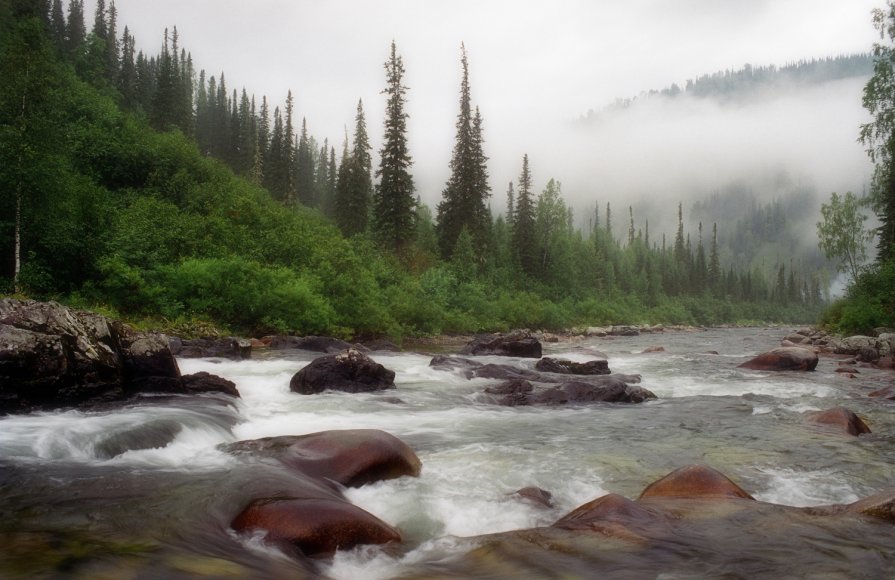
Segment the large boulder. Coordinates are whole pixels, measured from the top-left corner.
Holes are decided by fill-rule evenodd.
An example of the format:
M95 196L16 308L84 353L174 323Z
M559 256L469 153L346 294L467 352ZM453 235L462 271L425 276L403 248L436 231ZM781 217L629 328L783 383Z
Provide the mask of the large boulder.
M800 347L779 347L767 352L739 365L740 368L763 371L813 371L818 363L818 356L813 350Z
M540 358L542 354L542 347L540 342L527 331L514 331L507 334L488 335L477 337L463 348L461 354L468 355L491 355L529 358Z
M292 377L289 390L301 394L317 394L327 390L334 390L352 393L371 392L394 388L395 372L388 369L357 350L352 348L336 354L326 355L315 359Z
M406 476L418 476L421 469L421 462L409 446L399 439L383 431L367 429L325 431L301 436L282 436L236 442L227 446L225 450L238 455L248 454L273 458L307 476L334 481L346 487L359 487L369 483Z
M753 500L752 496L719 471L703 465L690 465L678 469L647 486L640 495L638 501L650 498L735 498Z
M328 556L339 550L347 550L359 545L401 542L401 535L397 530L371 514L345 501L325 498L266 498L251 502L231 523L232 528L238 532L248 532L254 530L264 530L268 541L297 548L306 556Z
M123 324L93 313L72 310L54 302L42 302L5 298L0 301L0 412L17 412L40 408L54 408L121 399L138 392L184 392L178 366L163 335L137 332Z
M549 357L543 357L536 363L535 368L540 371L561 374L586 375L605 375L611 373L606 360L592 360L582 363L561 359L557 359Z

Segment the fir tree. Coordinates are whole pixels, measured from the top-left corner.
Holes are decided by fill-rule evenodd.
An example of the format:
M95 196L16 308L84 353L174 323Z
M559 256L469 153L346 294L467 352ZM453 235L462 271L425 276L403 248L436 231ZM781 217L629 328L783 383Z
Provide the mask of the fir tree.
M518 187L514 217L514 226L512 232L512 244L515 256L522 270L529 275L535 275L538 267L536 232L535 210L531 192L532 182L527 153L523 158L522 170L518 182Z
M86 37L86 28L83 9L83 0L70 0L68 8L68 14L66 32L66 51L71 62L77 62L81 56L83 50Z
M307 121L303 117L301 132L298 143L295 162L295 190L298 201L308 207L317 207L316 193L314 183L314 172L313 149L307 127Z
M394 40L391 44L389 57L384 66L386 73L386 88L382 91L387 97L383 142L380 152L380 165L376 172L379 182L373 194L373 228L377 239L383 244L399 252L415 238L416 232L414 224L416 216L413 178L409 171L412 164L407 145L406 122L408 115L405 111L407 87L402 83L405 71L402 58L398 55Z
M451 175L443 192L443 198L438 207L438 228L440 249L443 257L449 258L453 251L459 233L465 225L475 240L479 251L484 252L487 248L489 221L486 220L488 209L485 201L490 194L487 185L486 158L482 149L481 116L477 112L474 116L471 106L467 55L464 46L461 50L462 77L460 95L460 111L458 115L456 139L450 164Z
M713 223L712 238L708 269L708 283L710 291L717 296L722 295L722 276L717 239L717 223Z
M511 180L508 185L507 196L507 200L506 221L507 225L511 228L513 227L515 212L515 194L513 184Z

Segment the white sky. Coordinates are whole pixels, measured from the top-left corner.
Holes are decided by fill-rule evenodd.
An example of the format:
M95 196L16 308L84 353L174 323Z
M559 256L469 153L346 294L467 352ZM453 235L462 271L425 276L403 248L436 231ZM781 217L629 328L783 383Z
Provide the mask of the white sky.
M877 37L870 23L870 9L883 6L882 0L462 0L440 1L418 0L117 0L120 31L126 23L142 49L155 54L161 45L164 27L178 26L181 45L191 52L197 71L204 68L210 76L224 70L229 90L242 87L281 106L290 87L296 99L296 127L305 116L311 133L320 141L327 136L340 152L344 125L352 129L357 98L363 98L373 149L378 149L381 134L384 76L383 66L392 38L404 60L408 87L409 141L417 187L424 200L434 205L446 180L458 106L460 42L467 44L473 101L481 107L496 211L503 208L506 183L519 175L522 153L529 153L537 187L553 176L564 182L565 197L612 196L655 189L656 185L638 180L655 167L678 166L682 149L694 166L715 165L719 162L713 122L697 128L703 147L669 145L687 126L673 123L664 135L652 131L645 145L638 126L595 140L569 136L571 120L616 99L720 70L740 68L744 63L782 65L796 60L868 51ZM859 85L813 96L825 118L807 116L802 105L776 112L784 119L802 116L784 134L756 131L753 123L721 117L725 141L744 141L730 131L747 131L749 149L765 150L765 140L775 143L774 153L827 145L848 161L843 171L866 177L867 167L855 140L861 116ZM623 174L607 166L587 169L585 160L603 158L608 148L622 158ZM802 133L802 128L814 129L812 138L789 141L785 135ZM806 168L826 164L802 150ZM87 27L92 23L95 0L85 0ZM705 120L705 115L689 111L683 115Z

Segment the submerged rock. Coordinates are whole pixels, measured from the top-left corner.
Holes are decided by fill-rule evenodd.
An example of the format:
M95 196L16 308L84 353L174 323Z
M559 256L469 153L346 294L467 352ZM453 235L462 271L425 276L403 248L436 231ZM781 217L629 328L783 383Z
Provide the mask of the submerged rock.
M542 354L542 347L540 342L527 331L515 331L507 334L490 335L477 337L463 348L460 354L469 355L491 355L528 358L540 358Z
M810 349L799 347L779 347L767 352L739 365L740 368L763 371L813 371L818 363L817 353Z
M238 532L246 532L259 529L265 531L267 540L274 543L283 543L299 549L305 556L328 556L339 550L348 550L359 545L401 542L401 533L373 515L345 501L322 498L267 498L253 501L231 522L231 527Z
M342 391L352 393L369 392L395 388L394 382L395 372L387 369L364 354L352 348L339 353L318 357L293 376L290 383L290 391L302 394L317 394L327 390Z

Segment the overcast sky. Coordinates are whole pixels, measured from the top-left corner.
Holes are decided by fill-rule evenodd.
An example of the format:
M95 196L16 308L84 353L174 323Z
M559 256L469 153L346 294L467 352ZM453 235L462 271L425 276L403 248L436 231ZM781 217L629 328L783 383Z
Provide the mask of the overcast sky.
M881 0L453 0L449 1L381 0L117 0L119 29L128 24L141 49L157 54L165 27L177 26L182 46L192 53L196 68L217 75L224 70L229 89L242 87L281 106L289 89L295 94L297 117L307 117L310 132L320 141L327 136L339 152L345 124L351 131L357 99L363 98L374 149L379 149L383 106L384 64L392 38L405 62L408 92L409 136L417 185L424 200L436 204L446 177L458 105L460 43L465 42L469 57L472 98L482 111L494 193L493 208L502 210L507 181L517 178L523 153L529 152L536 184L540 188L549 176L562 180L567 197L607 196L662 187L651 182L638 182L637 174L654 173L656 168L680 165L682 150L695 167L719 164L718 147L711 144L721 126L726 142L737 141L746 130L750 149L765 149L765 140L776 143L775 149L822 148L848 160L846 172L867 173L855 138L861 117L859 85L838 87L829 94L811 95L814 110L797 103L776 103L778 117L817 130L810 139L790 141L787 135L799 133L801 125L793 125L781 133L754 131L760 111L714 119L705 111L684 111L682 119L703 120L702 125L673 122L658 135L654 128L645 140L637 125L617 129L612 137L570 138L571 121L616 99L746 63L782 65L796 60L867 51L877 37L870 23L870 9L883 5ZM669 144L688 133L707 146ZM629 185L610 165L635 165L624 169L634 180ZM91 22L96 0L84 1L88 27ZM819 159L801 151L805 167L821 164ZM667 122L668 111L658 113Z

